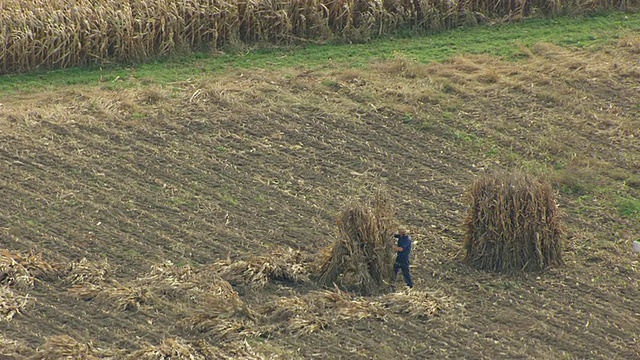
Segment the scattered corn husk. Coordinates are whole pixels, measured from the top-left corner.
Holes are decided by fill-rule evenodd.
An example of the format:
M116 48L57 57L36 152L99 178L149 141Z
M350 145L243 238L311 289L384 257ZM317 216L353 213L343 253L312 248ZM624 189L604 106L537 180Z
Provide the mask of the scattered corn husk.
M170 262L165 263L152 266L149 272L133 280L122 283L114 280L100 284L82 283L71 286L68 291L72 294L86 301L92 301L105 306L109 306L121 311L130 311L142 309L164 307L172 303L189 304L190 311L179 324L183 329L208 334L211 338L228 339L252 336L256 334L252 329L257 315L247 306L230 284L210 268L196 269L190 266L179 267Z
M233 285L244 285L257 288L261 288L275 281L286 282L296 284L308 282L311 266L311 259L299 251L295 251L289 248L288 251L283 252L279 251L268 255L258 256L251 256L246 259L234 260L226 259L214 263L211 268L223 278Z
M74 285L86 283L97 284L105 282L114 272L114 267L107 262L106 260L100 263L95 263L89 262L85 257L80 260L72 263L67 267L64 282L69 285Z
M151 305L153 295L150 288L133 284L122 284L115 280L108 283L98 285L89 283L74 285L68 289L69 293L85 301L94 301L98 304L114 308L118 310L137 310L146 305Z
M0 333L0 344L3 344L0 347L0 359L23 359L25 355L33 351L32 347L25 343L24 341L7 338L6 336L10 336L13 334L6 334Z
M256 311L262 315L261 320L262 332L266 333L277 332L295 335L315 333L332 327L368 319L376 319L384 321L393 316L409 316L419 318L429 318L442 315L454 305L453 300L437 291L420 291L412 290L404 292L391 293L372 297L357 296L336 287L331 290L314 291L302 296L296 296L284 297L268 303Z
M416 318L428 318L441 315L454 305L453 299L436 291L425 291L411 290L404 292L396 292L383 295L376 300L376 306L386 309L394 314L407 315Z
M223 360L242 359L253 360L262 359L264 358L256 354L246 342L239 342L225 343L219 347L202 340L196 341L189 341L177 338L165 339L160 345L146 345L144 348L129 355L126 359L135 360L163 360L167 359L176 360L201 360L218 359Z
M0 285L0 320L10 321L17 315L21 314L35 302L33 298L28 295L22 295L16 294L8 285Z
M33 288L37 279L47 279L57 276L60 272L56 266L44 260L41 254L36 254L31 252L26 255L22 255L17 253L13 253L5 249L0 249L0 284L6 284L19 289L24 290Z
M265 305L258 311L263 317L263 331L267 333L272 332L282 332L296 335L314 333L328 328L337 324L351 322L369 318L378 318L383 316L382 309L374 303L363 298L359 298L347 292L335 288L331 290L314 291L304 296L284 297Z
M259 332L255 329L255 325L258 315L248 306L244 302L228 282L221 280L220 284L215 295L209 298L207 302L199 304L195 311L190 312L180 324L183 328L200 333L206 333L209 337L218 341L225 340L234 340L259 335Z
M97 348L91 343L81 343L67 335L61 335L48 338L44 344L37 349L36 353L28 358L30 360L79 360L117 359L117 354L114 352Z
M110 304L121 310L135 310L145 306L149 306L162 301L173 301L178 300L198 304L214 304L220 301L229 301L233 303L241 302L238 296L229 283L211 270L196 270L190 266L178 267L169 262L158 265L152 266L149 272L133 280L123 283L114 280L108 283L95 284L86 282L74 285L69 288L69 292L84 300Z

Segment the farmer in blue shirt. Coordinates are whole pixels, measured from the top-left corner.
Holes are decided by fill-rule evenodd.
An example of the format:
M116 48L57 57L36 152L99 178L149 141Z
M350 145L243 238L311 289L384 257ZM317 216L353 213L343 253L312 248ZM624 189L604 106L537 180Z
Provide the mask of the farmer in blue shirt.
M398 227L398 233L393 235L397 240L397 245L393 248L397 253L397 257L394 266L394 274L397 279L398 272L401 270L406 284L409 288L413 288L413 284L411 276L409 270L409 260L411 249L411 239L407 232L406 228L402 227Z

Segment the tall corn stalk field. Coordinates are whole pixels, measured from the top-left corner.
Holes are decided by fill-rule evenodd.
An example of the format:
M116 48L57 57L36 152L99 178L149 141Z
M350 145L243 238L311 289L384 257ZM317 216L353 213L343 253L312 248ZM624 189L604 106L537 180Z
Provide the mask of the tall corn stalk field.
M183 52L212 50L235 44L269 43L278 45L334 39L361 41L402 29L432 32L440 31L464 25L473 25L485 20L517 19L537 14L549 16L598 10L624 9L637 4L639 0L346 0L119 0L108 1L87 0L1 0L0 5L0 74L14 73L46 68L60 68L93 64L142 61L165 55Z

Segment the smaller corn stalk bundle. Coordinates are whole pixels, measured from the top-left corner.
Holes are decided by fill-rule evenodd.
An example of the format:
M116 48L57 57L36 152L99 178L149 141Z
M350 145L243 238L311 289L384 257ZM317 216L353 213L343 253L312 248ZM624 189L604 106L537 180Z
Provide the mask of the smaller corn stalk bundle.
M466 234L464 245L466 252L465 261L476 268L496 271L509 270L541 270L550 266L562 264L560 237L562 233L558 217L554 194L550 186L544 181L527 174L518 173L514 174L500 173L485 176L477 180L468 191L470 206L465 222Z
M339 231L339 237L320 266L320 274L317 281L322 285L328 287L335 283L342 274L344 282L352 282L348 285L355 285L356 290L366 294L371 294L392 277L393 253L391 248L393 241L391 228L393 219L393 211L387 198L378 192L371 204L357 203L355 202L345 208L340 214L337 220Z

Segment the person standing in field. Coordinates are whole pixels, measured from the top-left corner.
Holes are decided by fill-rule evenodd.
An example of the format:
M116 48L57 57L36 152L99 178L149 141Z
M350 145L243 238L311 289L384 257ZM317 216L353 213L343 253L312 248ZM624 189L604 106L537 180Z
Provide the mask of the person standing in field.
M405 227L398 227L398 233L394 234L394 236L397 240L397 244L393 247L397 254L396 260L394 266L394 275L396 280L399 272L402 271L403 277L406 284L409 288L413 288L413 282L410 273L409 269L411 248L412 241L410 236L409 236Z

